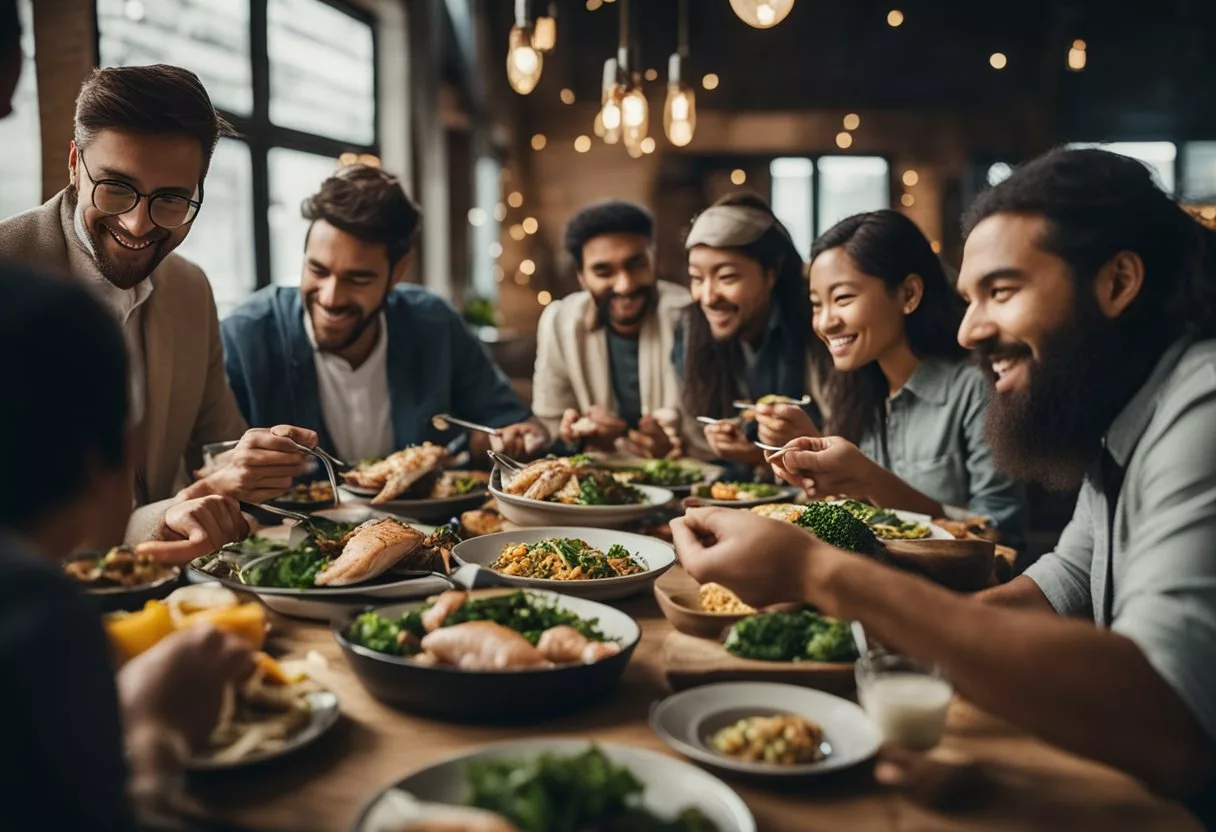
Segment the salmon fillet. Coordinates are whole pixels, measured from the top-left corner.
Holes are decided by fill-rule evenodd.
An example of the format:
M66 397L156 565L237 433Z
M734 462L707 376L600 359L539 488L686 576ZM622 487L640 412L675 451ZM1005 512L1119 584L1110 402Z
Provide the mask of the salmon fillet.
M316 577L315 584L321 586L346 586L369 580L381 574L418 547L424 541L424 535L411 527L390 518L368 520L357 528L344 546L340 555Z

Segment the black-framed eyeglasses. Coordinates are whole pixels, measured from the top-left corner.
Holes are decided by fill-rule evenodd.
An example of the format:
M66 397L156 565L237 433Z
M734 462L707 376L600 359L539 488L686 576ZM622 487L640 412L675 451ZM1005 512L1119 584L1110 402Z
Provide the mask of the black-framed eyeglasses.
M88 177L93 184L92 197L93 206L102 213L109 216L124 214L136 208L141 199L147 199L150 220L158 227L168 230L179 228L193 221L201 207L202 202L171 193L157 192L149 194L141 193L125 182L109 179L97 180L90 174L82 152L79 157Z

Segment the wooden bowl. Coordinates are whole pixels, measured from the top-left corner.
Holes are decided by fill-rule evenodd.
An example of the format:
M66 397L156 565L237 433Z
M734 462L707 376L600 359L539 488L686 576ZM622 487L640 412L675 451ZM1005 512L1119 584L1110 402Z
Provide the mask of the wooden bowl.
M965 538L950 540L883 540L888 561L896 567L919 574L947 588L962 592L976 592L988 586L993 572L995 553L995 543L979 538Z
M716 640L721 638L724 632L739 621L756 613L718 613L702 611L699 607L698 589L667 591L659 583L654 583L654 595L664 615L676 630L696 637Z

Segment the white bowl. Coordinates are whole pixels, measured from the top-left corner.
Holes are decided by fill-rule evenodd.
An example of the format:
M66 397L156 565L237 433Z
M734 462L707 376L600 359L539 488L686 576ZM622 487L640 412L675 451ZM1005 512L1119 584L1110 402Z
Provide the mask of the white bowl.
M546 752L564 757L578 755L591 745L584 739L537 738L496 743L446 760L417 771L377 795L364 807L352 828L357 832L386 832L418 817L416 800L431 804L464 805L471 794L463 771L471 762L498 759L529 759ZM722 832L756 832L756 823L745 803L729 786L717 778L682 761L660 753L622 745L598 744L599 749L614 763L626 767L645 787L641 803L647 809L665 819L673 818L684 808L697 808Z
M475 537L458 544L452 551L454 559L461 563L475 564L486 569L497 559L507 545L536 542L548 538L579 538L605 553L613 544L620 544L647 567L647 571L634 575L606 578L566 581L510 576L491 570L497 579L506 585L545 590L593 600L619 599L650 589L656 580L676 562L675 550L668 544L656 538L631 533L594 528L553 526L522 529Z
M693 688L669 697L652 710L651 727L671 748L703 764L728 772L775 779L819 775L849 767L867 760L877 752L883 741L878 729L859 706L842 698L814 689L780 683L726 682ZM749 762L721 754L712 748L709 739L714 732L744 717L792 714L815 721L824 728L824 741L831 750L824 759L814 763L787 765Z
M670 490L649 486L633 486L644 494L646 501L640 504L613 506L594 506L572 505L530 499L505 493L502 489L501 470L495 467L490 482L490 493L496 498L499 511L505 519L520 526L550 526L565 525L601 528L617 528L642 518L671 502L675 498Z

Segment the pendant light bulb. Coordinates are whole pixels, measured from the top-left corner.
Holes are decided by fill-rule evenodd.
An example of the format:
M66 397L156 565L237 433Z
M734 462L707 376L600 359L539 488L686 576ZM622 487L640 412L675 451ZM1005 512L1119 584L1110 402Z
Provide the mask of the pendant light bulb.
M648 102L643 91L636 81L623 96L621 105L622 123L622 138L630 155L637 157L641 152L641 142L648 136L649 120L649 111Z
M534 29L527 16L527 0L516 0L516 21L510 32L506 62L508 81L511 87L519 94L526 95L532 92L538 84L543 67L543 59L540 51L533 45Z
M550 3L546 14L537 18L535 22L532 38L532 45L538 52L543 53L549 52L555 48L557 41L556 3Z
M664 108L663 119L664 131L671 144L678 147L690 145L695 132L696 118L695 92L681 81L681 56L676 52L669 60L668 90Z
M750 26L761 29L771 28L782 22L789 15L795 0L730 0L730 5L738 17Z
M618 63L616 58L608 58L605 63L603 76L602 97L602 106L598 119L603 132L600 134L607 144L616 144L621 138L623 89L618 80Z

